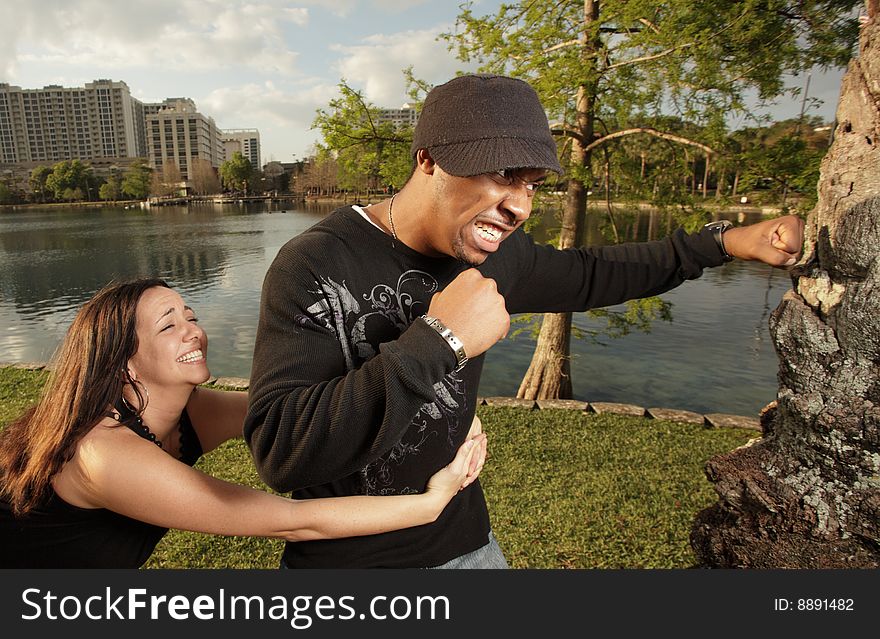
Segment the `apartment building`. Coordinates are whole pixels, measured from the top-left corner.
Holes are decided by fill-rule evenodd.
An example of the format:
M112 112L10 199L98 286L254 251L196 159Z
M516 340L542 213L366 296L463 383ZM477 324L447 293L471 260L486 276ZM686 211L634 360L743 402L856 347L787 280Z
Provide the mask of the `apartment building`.
M381 109L379 116L379 123L390 122L396 128L407 127L414 128L418 119L418 113L414 105L405 102L399 109Z
M52 165L63 160L79 159L87 162L101 175L124 168L137 158L146 158L152 168L163 172L170 161L179 171L181 180L190 180L194 174L194 166L218 168L236 150L242 152L257 169L261 166L259 132L255 129L236 129L221 131L212 118L199 112L192 99L180 97L153 103L144 103L133 97L126 82L99 79L79 87L46 86L41 89L27 89L0 82L0 166L6 174L25 184L31 168L40 165ZM235 146L227 155L226 144Z
M232 158L234 152L239 152L250 161L253 168L259 170L262 166L261 162L260 139L259 131L256 129L228 129L222 131L223 142L225 149L225 156L227 160Z
M161 171L169 163L176 165L182 179L187 180L191 178L197 160L206 160L213 168L218 168L226 158L220 130L212 118L199 113L194 102L187 98L170 98L159 104L146 105L146 126L147 148L146 156L151 167Z
M143 124L143 104L132 96L125 82L102 79L78 87L68 88L56 85L45 86L41 89L26 89L0 82L0 164L23 164L52 163L70 159L93 160L144 157L146 152Z

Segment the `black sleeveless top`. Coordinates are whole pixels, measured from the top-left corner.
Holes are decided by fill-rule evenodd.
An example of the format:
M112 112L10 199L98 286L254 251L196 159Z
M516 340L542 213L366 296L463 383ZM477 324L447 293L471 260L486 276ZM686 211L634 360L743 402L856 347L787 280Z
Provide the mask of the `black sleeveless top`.
M90 509L77 507L65 502L52 489L46 501L23 517L15 517L8 502L0 497L0 568L138 568L147 560L168 529L133 519L105 509ZM180 420L181 461L192 467L202 454L202 449L185 409ZM139 430L124 422L133 431L146 438Z

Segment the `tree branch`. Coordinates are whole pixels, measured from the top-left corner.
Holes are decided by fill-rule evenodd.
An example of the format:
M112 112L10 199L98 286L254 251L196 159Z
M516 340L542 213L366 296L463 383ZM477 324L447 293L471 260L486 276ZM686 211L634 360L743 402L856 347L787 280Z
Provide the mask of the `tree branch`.
M659 58L674 52L679 49L686 48L696 45L698 42L692 42L674 47L660 53L624 61L611 65L605 69L608 70L627 65ZM735 25L745 19L748 14L748 10L744 10L738 17L712 34L710 38L716 38ZM639 22L646 25L656 33L661 33L658 27L646 19L640 17Z
M578 140L583 145L587 144L585 140L578 130L564 123L556 123L550 126L552 135L563 135L569 138Z
M349 87L348 87L350 91L352 91L360 105L363 111L366 116L369 127L375 137L379 138L378 137L375 125L373 121L371 113L369 108L365 102L362 95L359 91L354 91Z
M651 60L666 56L678 50L690 47L695 45L695 42L690 42L685 44L676 46L659 53L618 62L606 67L605 71L628 65Z
M406 139L395 137L388 137L380 136L375 134L371 135L365 135L359 136L340 131L337 131L336 134L347 138L353 141L349 144L346 144L339 147L340 150L372 142L386 142L394 144L397 143L406 143L410 142Z
M642 133L654 136L663 139L699 148L708 154L716 154L715 150L708 146L699 142L673 134L659 131L650 127L638 127L619 131L598 138L589 144L585 146L584 151L588 152L601 145L613 139L635 134Z
M649 28L656 33L659 34L660 32L659 28L655 24L648 20L644 18L639 18L638 21Z
M564 42L558 43L541 51L538 55L544 55L556 50L567 47L580 44L580 39L571 40Z

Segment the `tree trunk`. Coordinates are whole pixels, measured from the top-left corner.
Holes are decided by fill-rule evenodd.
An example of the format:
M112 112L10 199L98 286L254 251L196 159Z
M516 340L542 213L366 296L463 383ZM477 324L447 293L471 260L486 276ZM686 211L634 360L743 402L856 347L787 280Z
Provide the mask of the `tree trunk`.
M702 187L702 194L704 201L707 197L708 189L708 180L710 172L710 156L706 154L705 160L703 180Z
M801 568L880 567L880 316L880 54L880 18L873 9L868 11L872 21L862 27L859 58L852 61L843 81L834 142L822 163L818 204L808 219L805 256L792 272L795 285L771 316L770 327L780 360L778 404L762 414L763 437L759 442L711 460L706 471L721 500L697 515L690 540L700 564L716 567Z
M544 314L533 357L517 392L517 398L534 399L566 399L572 397L569 350L572 313ZM570 160L572 167L582 169L590 176L591 154L585 147L594 139L594 130L596 81L593 77L588 84L583 84L579 87L576 102L576 126L579 136L572 140ZM583 245L587 196L587 186L580 179L571 179L568 183L568 188L558 248L563 249ZM582 57L584 61L584 75L589 78L595 70L595 53L600 49L596 37L588 34L588 27L599 18L599 0L584 0L584 30L581 37Z
M517 398L534 399L568 399L572 397L569 348L570 342L571 313L544 314L534 353L528 369L524 376L517 394ZM586 207L586 188L579 180L570 180L559 243L560 249L582 244L583 224L581 220ZM575 142L572 154L583 149Z
M571 313L544 314L540 335L529 369L520 386L517 397L529 399L551 399L572 397L569 350Z
M740 177L740 170L741 169L737 168L734 179L732 188L732 192L731 196L734 197L738 194L738 185Z

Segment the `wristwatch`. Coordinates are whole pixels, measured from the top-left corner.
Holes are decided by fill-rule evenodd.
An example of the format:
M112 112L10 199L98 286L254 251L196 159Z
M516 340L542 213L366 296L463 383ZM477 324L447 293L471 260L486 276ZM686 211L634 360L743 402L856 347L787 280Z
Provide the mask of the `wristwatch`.
M442 337L452 349L456 357L457 365L453 372L458 372L467 364L468 358L465 352L463 344L453 333L452 331L436 318L426 315L422 315L421 318Z
M703 228L711 229L713 233L713 236L722 254L724 262L731 262L734 258L726 251L723 240L723 233L732 227L734 225L728 220L720 220L706 224Z

